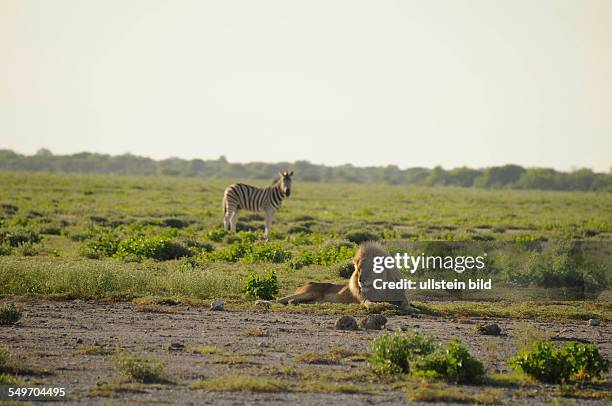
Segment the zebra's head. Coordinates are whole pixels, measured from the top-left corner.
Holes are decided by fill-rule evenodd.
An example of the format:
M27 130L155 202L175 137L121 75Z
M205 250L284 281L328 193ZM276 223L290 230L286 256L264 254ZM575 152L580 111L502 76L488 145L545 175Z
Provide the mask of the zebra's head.
M282 192L285 197L289 197L291 193L291 181L292 181L291 177L292 177L294 173L293 171L289 172L280 172L279 184Z

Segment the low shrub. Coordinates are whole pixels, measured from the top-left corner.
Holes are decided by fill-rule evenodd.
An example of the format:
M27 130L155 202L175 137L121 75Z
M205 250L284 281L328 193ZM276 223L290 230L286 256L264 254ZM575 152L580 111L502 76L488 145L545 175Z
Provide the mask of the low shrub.
M176 218L166 218L161 221L160 225L163 227L168 227L175 228L179 229L187 227L189 225L189 221Z
M477 383L481 381L484 376L484 367L481 361L471 355L467 347L458 340L454 339L449 343L444 351L437 351L419 358L414 361L413 370L419 374L433 376L432 372L439 376L444 377L449 381L455 383Z
M222 228L218 228L220 229L215 229L208 232L206 236L210 240L216 242L221 242L226 235L229 234L229 231Z
M392 334L384 333L373 341L370 348L369 364L371 369L379 375L405 373L410 372L410 360L414 359L419 356L424 356L433 352L436 348L432 336L422 335L417 332L411 333L405 333L399 330Z
M278 293L278 283L276 273L273 271L269 270L261 277L254 271L250 272L245 280L242 291L248 298L267 300L273 300Z
M308 232L300 232L295 234L290 237L287 237L287 240L291 242L296 246L311 245L319 244L323 243L324 239L320 234L315 234Z
M371 232L365 231L352 231L345 234L345 238L350 241L356 244L360 244L367 241L377 241L381 239L380 235Z
M350 278L354 271L354 265L352 260L348 260L338 264L335 268L336 273L341 277L344 278Z
M16 214L19 210L18 206L17 206L13 204L5 203L0 205L0 209L1 207L7 215L12 215Z
M292 256L291 252L287 251L277 244L266 243L262 244L253 245L251 251L246 255L246 259L251 262L257 262L280 263L288 261Z
M216 261L236 262L247 255L248 253L252 251L252 244L240 241L233 244L226 248L217 250L208 254L207 258L211 260Z
M27 243L35 244L41 241L40 234L30 229L19 227L13 227L9 228L0 230L0 243L4 243L12 247L17 247L22 244Z
M23 316L23 312L22 308L13 303L0 306L0 325L7 325L14 324L20 320Z
M128 351L122 351L115 356L114 360L115 366L118 371L129 379L137 382L148 383L162 382L166 380L163 377L164 363L158 360L154 360L143 358L139 358L135 353Z
M89 258L96 259L102 257L111 257L117 252L120 240L117 236L109 232L102 232L93 236L93 238L87 241L85 245L80 248L79 253L82 256Z
M176 259L184 257L188 257L192 255L191 251L181 244L166 237L133 237L122 241L118 244L115 256L129 260L134 259L139 260L145 258L149 258L162 261Z
M561 349L556 349L551 341L538 342L530 351L524 351L508 361L512 368L523 372L542 382L553 383L586 382L607 373L611 363L600 355L598 346L594 344L583 345L575 342L571 342Z
M440 347L434 343L433 337L416 333L405 333L398 331L393 334L385 333L373 341L369 360L370 368L379 375L405 373L410 373L428 378L443 377L453 383L476 383L481 381L484 375L484 367L482 363L471 355L466 347L457 340L453 340L445 347Z
M308 234L312 232L309 227L308 227L301 225L295 225L288 228L288 234Z
M180 239L181 244L185 245L186 247L195 249L195 250L207 252L211 252L214 250L214 246L211 243L207 242L198 241L198 240L191 238L182 238L184 239Z
M218 250L209 254L207 258L211 260L234 262L243 259L248 262L255 263L267 262L268 263L281 263L290 260L292 256L291 252L284 249L278 244L270 243L264 243L254 244L250 239L249 234L244 234L242 239L226 248Z
M331 265L341 261L345 261L353 258L356 251L356 246L339 245L337 246L324 247L318 251L305 251L301 253L299 260L304 266L313 264L322 265Z
M53 224L47 224L40 227L40 234L53 235L61 235L62 231L62 229L59 225Z
M38 255L39 251L38 247L36 244L29 242L23 242L25 243L21 243L16 247L16 251L19 255L24 256L34 256Z

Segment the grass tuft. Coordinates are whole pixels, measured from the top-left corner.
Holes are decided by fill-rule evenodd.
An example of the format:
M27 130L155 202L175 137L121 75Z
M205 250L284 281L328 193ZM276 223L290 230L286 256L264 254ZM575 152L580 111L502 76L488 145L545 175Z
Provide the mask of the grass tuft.
M122 351L116 355L114 361L116 369L122 374L132 381L146 383L152 383L167 382L163 375L164 371L164 363L158 360L143 358L138 357L135 353L128 351Z
M0 306L0 325L8 325L17 323L23 316L23 311L21 307L13 303Z

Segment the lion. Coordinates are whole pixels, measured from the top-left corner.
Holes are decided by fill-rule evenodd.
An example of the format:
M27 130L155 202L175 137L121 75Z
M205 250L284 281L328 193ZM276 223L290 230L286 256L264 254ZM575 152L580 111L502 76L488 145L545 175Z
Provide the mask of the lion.
M401 273L396 269L387 269L383 274L373 274L373 267L374 257L389 255L379 243L369 241L361 244L353 259L354 269L348 284L338 284L314 282L309 282L296 290L294 294L278 299L276 303L287 304L293 304L323 302L332 303L359 303L370 309L380 302L393 304L410 313L418 311L410 305L404 291L382 292L376 291L372 285L374 279L379 278L388 281L396 281L402 278Z

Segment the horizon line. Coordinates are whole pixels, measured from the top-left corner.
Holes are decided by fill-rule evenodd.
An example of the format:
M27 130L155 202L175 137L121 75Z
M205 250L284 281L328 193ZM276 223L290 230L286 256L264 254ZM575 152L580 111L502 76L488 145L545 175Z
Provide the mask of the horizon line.
M156 158L131 152L126 152L117 154L101 152L82 151L71 153L54 153L51 149L44 147L39 148L36 152L29 154L17 151L13 149L0 147L0 151L8 151L26 157L34 157L38 155L42 156L41 152L48 151L51 156L61 157L72 156L80 154L90 154L114 157L127 156L132 156L138 158L148 159L157 162L175 159L187 161L215 161L224 160L230 164L241 164L243 165L260 163L272 165L283 164L294 164L300 162L304 162L313 165L334 168L346 166L350 166L356 168L380 168L395 167L402 171L414 169L421 169L432 170L436 168L440 168L446 171L457 169L465 169L484 170L490 168L513 166L521 167L525 169L549 169L561 173L570 173L582 170L589 170L596 174L608 174L612 173L612 164L609 168L608 173L603 171L599 172L594 168L585 166L577 166L567 170L563 170L545 166L526 166L510 162L495 165L485 166L471 166L464 164L460 166L450 167L446 167L441 164L435 165L431 167L421 166L413 166L401 167L400 165L392 163L375 165L364 165L354 164L349 162L341 164L333 164L319 163L304 159L299 159L292 161L265 161L261 160L245 161L231 161L223 154L216 158L189 158L177 156L170 156L163 158Z

